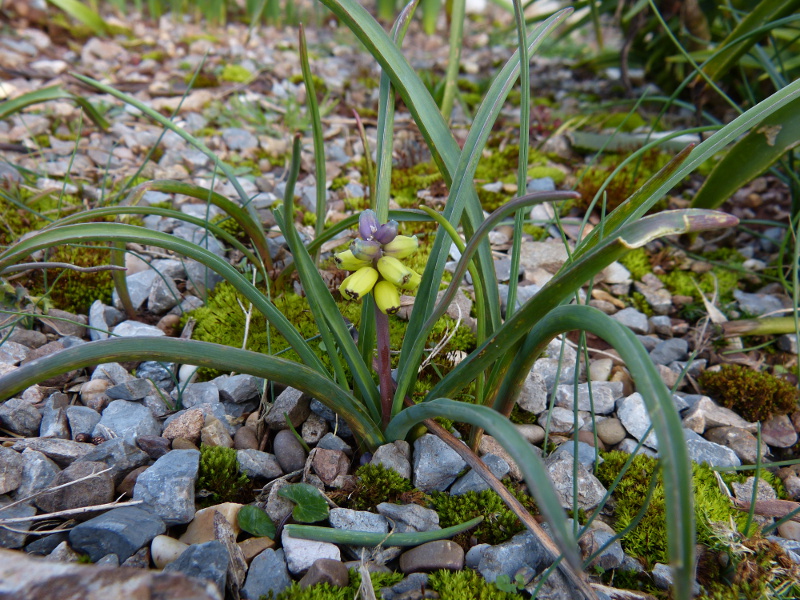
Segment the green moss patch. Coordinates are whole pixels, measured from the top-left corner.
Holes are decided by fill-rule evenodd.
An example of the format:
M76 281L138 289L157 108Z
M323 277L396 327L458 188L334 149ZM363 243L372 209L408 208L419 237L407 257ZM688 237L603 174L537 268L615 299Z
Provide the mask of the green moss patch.
M753 422L765 420L771 416L790 413L796 409L799 397L797 388L788 382L765 372L752 370L738 365L725 365L717 372L705 371L697 378L704 391L724 406L733 410L749 421Z

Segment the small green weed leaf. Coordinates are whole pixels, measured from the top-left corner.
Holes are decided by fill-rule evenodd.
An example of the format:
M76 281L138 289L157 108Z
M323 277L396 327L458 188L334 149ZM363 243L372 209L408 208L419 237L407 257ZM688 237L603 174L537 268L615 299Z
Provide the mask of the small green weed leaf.
M237 517L239 526L242 530L254 536L274 538L276 534L276 527L271 519L265 511L256 506L250 505L245 505L240 510Z
M319 490L310 484L298 483L286 486L280 489L278 493L279 495L292 501L296 504L292 514L294 519L299 522L308 523L318 522L327 518L329 513L329 509L326 501Z

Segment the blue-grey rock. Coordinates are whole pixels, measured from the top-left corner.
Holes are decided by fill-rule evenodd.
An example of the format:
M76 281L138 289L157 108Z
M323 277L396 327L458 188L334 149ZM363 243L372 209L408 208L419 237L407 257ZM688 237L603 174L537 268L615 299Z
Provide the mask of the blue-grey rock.
M778 347L782 350L789 353L797 355L798 353L798 340L796 334L784 334L778 337Z
M692 461L699 463L706 463L713 467L734 467L742 465L740 459L732 449L707 440L693 431L688 429L683 429L689 456Z
M443 491L451 485L458 475L466 467L466 462L440 439L432 434L426 434L414 441L414 458L413 462L414 476L413 481L415 486L424 492Z
M636 335L636 337L642 344L645 349L648 353L654 349L660 342L659 338L652 335Z
M245 449L241 450L237 450L237 460L240 471L251 478L259 478L271 480L281 476L283 472L275 456L271 454L253 449Z
M353 182L350 182L345 185L345 192L349 198L363 198L365 194L364 187L357 183Z
M653 331L660 336L669 337L673 335L672 323L670 317L665 315L652 315L649 319Z
M0 347L0 364L11 366L17 365L27 357L31 349L21 343L5 339Z
M244 585L241 590L246 598L253 600L269 596L271 591L275 597L292 584L287 568L283 550L267 549L255 557L250 565Z
M153 385L145 379L136 378L110 387L106 390L106 394L110 399L114 400L118 399L130 401L138 401L142 399L153 391Z
M141 379L146 379L150 380L159 388L168 392L172 390L175 386L175 381L177 378L177 374L173 373L174 365L172 362L166 364L154 361L146 361L139 364L136 370L136 376Z
M72 484L61 489L46 491L35 498L34 502L43 512L50 513L90 506L102 505L112 502L114 498L114 481L105 464L98 462L76 461L58 474L51 482L52 486L57 487Z
M200 404L215 404L220 402L220 395L219 388L212 382L203 382L201 383L192 383L187 385L182 391L181 400L183 408L187 409L195 407ZM174 390L172 396L177 396Z
M628 327L635 333L644 335L648 333L649 329L649 325L647 317L645 314L632 307L627 307L610 316L620 323Z
M155 279L148 296L148 310L154 314L161 315L178 305L181 299L181 294L172 278L168 276L164 275L164 277L159 276Z
M650 353L651 358L655 364L668 365L675 361L681 361L685 360L688 354L688 342L682 338L672 338L659 342Z
M89 407L77 405L73 405L66 408L66 415L69 426L72 440L79 434L91 435L94 428L101 418L101 414Z
M117 337L160 337L165 336L164 331L154 326L145 324L137 321L127 320L114 327L112 331Z
M123 562L148 543L156 536L166 532L166 526L160 517L150 511L134 506L115 508L99 516L77 525L69 532L69 540L72 548L89 555L93 562L112 552Z
M0 405L0 426L12 432L25 437L32 437L38 435L42 417L38 410L29 402L20 398L11 398Z
M169 278L178 279L185 279L186 271L182 261L174 259L156 259L151 261L151 268Z
M39 437L69 439L70 435L69 426L66 415L65 406L55 406L52 401L52 396L45 401L41 411L42 418L39 428ZM53 396L64 396L64 394L53 394Z
M517 403L521 409L534 414L539 414L546 410L548 398L548 387L543 376L532 369L527 375L518 396Z
M70 440L41 438L30 438L26 439L20 439L13 444L12 449L22 453L27 449L35 450L43 454L53 461L60 467L65 467L86 454L94 448L93 444L75 442Z
M742 311L754 316L758 316L779 311L786 307L781 299L776 295L753 293L747 293L740 290L734 290L733 295Z
M195 450L173 450L160 458L137 478L133 494L134 500L142 500L154 513L158 515L169 525L184 524L190 522L195 516L195 484L198 473L200 453Z
M323 449L343 451L348 456L352 456L353 448L339 437L330 432L326 433L318 443L316 447Z
M0 527L0 548L16 549L21 548L24 544L26 536L25 532L29 531L33 522L31 521L24 521L20 522L16 522L11 526L15 531ZM6 508L6 505L11 503L7 496L0 496L0 506L2 518L22 518L34 516L37 512L36 508L29 504L24 503Z
M574 410L576 395L577 399L578 410L585 411L594 410L595 414L610 414L615 409L615 401L623 395L623 382L592 382L590 387L590 383L583 383L578 385L576 390L574 384L562 384L557 387L556 392L555 405L570 410Z
M306 460L306 453L304 449L293 433L293 432L287 429L282 429L276 434L273 443L273 451L278 462L283 472L290 473L303 468Z
M385 502L377 505L377 510L379 514L391 520L395 531L399 533L408 532L421 532L437 530L441 529L438 514L435 510L429 509L414 503L401 505Z
M158 274L153 269L149 269L126 276L126 281L131 302L135 310L139 310L143 305L149 294L153 283ZM123 308L116 290L112 293L112 302L114 306L119 309Z
M557 338L551 341L545 351L540 358L535 361L532 371L542 377L548 390L552 390L556 382L556 373L560 374L558 383L570 383L574 381L577 354L575 350L565 343L562 350L562 341Z
M119 363L114 362L112 363L104 363L96 367L91 376L91 380L102 379L111 382L112 385L116 385L135 378Z
M101 426L107 428L119 437L124 438L129 444L134 445L138 436L143 435L151 435L158 436L161 432L161 426L148 408L140 404L123 400L114 400L103 411L100 421L96 425L92 435L102 435Z
M575 489L573 476L574 470L574 457L568 452L564 451L556 455L552 455L546 459L545 466L556 493L564 509L572 509L574 500L573 495ZM607 491L602 484L589 469L578 461L577 472L578 479L577 486L578 493L577 504L580 509L590 511L599 505Z
M98 445L84 456L76 460L76 462L83 462L87 461L104 463L108 467L112 467L110 473L117 486L129 472L149 462L149 456L136 446L132 445L122 438L113 438Z
M639 393L635 393L622 399L617 402L617 417L622 423L625 428L632 436L638 440L642 440L647 430L651 426L651 421L643 399ZM658 451L658 440L654 431L651 431L644 442L646 446Z
M317 400L316 399L312 399L309 405L310 410L322 417L328 422L332 430L336 430L339 437L353 439L353 434L346 422L333 411Z
M384 516L366 511L360 511L342 508L332 508L330 511L329 520L332 527L339 530L372 532L374 533L389 534L389 522ZM400 548L369 547L352 545L342 546L347 553L355 559L374 560L378 555L387 560L394 558L400 554Z
M537 571L547 560L549 553L530 532L525 531L515 535L508 541L485 549L478 564L478 571L488 582L493 582L501 575L506 575L513 581L518 570L525 565Z
M590 565L602 568L607 571L611 569L615 569L621 566L625 557L620 541L616 540L609 544L614 535L610 532L597 529L590 529L579 539L579 546L585 559L599 551L600 552ZM608 544L601 552L599 550Z
M224 402L243 403L254 400L258 400L260 398L264 380L255 376L243 374L231 376L224 375L216 378L211 382L218 388L220 400Z
M526 188L527 193L542 192L551 192L556 190L556 186L554 180L550 177L542 177L540 178L535 178L528 181Z
M491 547L491 545L487 543L481 543L469 548L465 555L465 566L473 570L477 570L481 559L485 550Z
M27 448L19 455L23 462L20 482L16 488L15 495L16 499L26 498L36 492L49 486L52 481L61 470L58 465L44 454L35 450Z
M471 470L458 479L452 486L450 490L451 495L461 495L471 491L480 492L490 488L488 484L475 470ZM493 454L486 454L480 457L495 477L502 479L510 470L509 464L502 458Z
M398 440L392 443L380 446L375 452L371 460L371 464L381 464L386 468L390 468L406 479L411 479L412 473L410 459L410 445L404 440Z
M205 543L190 545L176 560L166 565L162 571L167 572L179 572L189 576L212 582L223 596L226 587L228 563L230 559L228 552L224 544L217 540L213 540Z
M587 443L579 441L578 444L578 462L589 468L592 468L596 459L596 453L594 447ZM574 456L574 440L567 440L567 441L559 445L557 449L549 457L554 457L564 453ZM601 465L604 459L600 458L600 463Z
M23 471L25 462L19 453L9 448L0 446L0 495L6 494L17 489L22 481Z
M643 454L655 458L659 455L654 451L644 445L640 446L638 442L631 438L626 438L617 445L616 450L630 454L634 453L639 454ZM637 451L637 446L639 446Z
M380 589L381 598L384 600L398 600L402 598L409 598L411 592L422 590L426 588L429 580L429 575L425 573L414 573L409 575L393 586Z
M25 546L25 552L30 554L41 555L48 555L59 545L63 542L68 541L69 531L60 531L53 534L45 536L40 536Z
M250 132L244 129L235 127L224 128L221 133L222 138L229 150L242 151L250 150L258 147L258 139Z

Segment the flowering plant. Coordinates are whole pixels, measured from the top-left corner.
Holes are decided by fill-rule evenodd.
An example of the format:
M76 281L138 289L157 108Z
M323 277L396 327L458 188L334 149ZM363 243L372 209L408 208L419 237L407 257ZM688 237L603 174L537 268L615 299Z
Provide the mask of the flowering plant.
M415 4L406 7L389 36L356 0L322 0L355 34L382 67L379 106L376 194L370 210L325 229L306 246L294 226L294 189L300 169L300 139L296 137L283 204L273 212L291 252L300 280L332 365L327 367L282 313L240 270L199 246L164 233L117 223L81 223L96 217L115 214L156 212L188 221L191 217L166 209L124 206L103 208L63 219L0 253L0 272L36 251L59 244L101 241L158 246L201 262L227 280L263 314L298 354L300 362L192 340L118 338L80 345L30 363L0 378L0 397L7 398L46 377L83 366L112 361L161 360L254 374L297 388L333 409L345 420L366 450L403 438L420 422L437 432L434 416L465 423L484 429L498 438L519 466L558 546L547 546L567 559L560 563L587 596L585 581L573 573L581 567L574 534L539 458L507 418L532 364L555 336L573 329L586 330L606 339L622 356L643 396L658 439L665 483L670 558L675 571L675 598L690 598L694 550L691 474L679 418L669 393L639 341L628 329L597 310L581 304L569 305L581 286L626 252L661 236L731 226L737 220L721 213L701 210L673 211L644 216L677 182L731 141L800 94L800 84L793 84L724 127L694 149L686 149L577 244L568 263L542 290L516 310L512 301L504 322L487 234L501 222L535 203L575 198L571 191L529 195L513 200L485 219L474 186L474 173L494 123L516 79L527 72L528 56L569 13L561 10L529 31L518 17L521 45L497 74L477 112L461 149L422 82L398 49ZM450 191L443 212L388 210L395 91L403 99L427 143ZM450 304L467 270L472 273L477 321L477 348L415 404L407 399L424 353L423 340ZM269 257L259 252L264 234L234 173L204 144L142 102L100 82L77 76L82 81L125 101L207 154L236 187L241 206L212 192L176 182L147 182L133 193L151 189L195 195L221 206L247 228L257 252L236 242L250 263L269 278ZM328 240L357 225L360 237L335 259L350 274L339 288L343 296L363 301L358 343L354 339L312 257ZM416 288L416 296L396 368L396 379L390 370L387 316L398 307L398 290ZM439 224L424 271L416 274L401 261L418 247L415 238L397 235L398 223L433 220ZM462 254L446 292L437 297L449 249L455 242ZM450 398L476 381L476 404L468 404ZM450 439L449 443L477 469L482 465L463 443ZM323 151L321 131L314 128L315 150ZM317 182L324 181L324 160L317 160ZM501 496L506 488L481 471ZM528 160L520 160L520 179L524 183ZM529 528L541 534L534 519L522 519ZM523 85L522 115L529 110ZM521 148L528 128L520 127ZM305 75L307 58L300 43ZM455 228L461 226L466 243Z

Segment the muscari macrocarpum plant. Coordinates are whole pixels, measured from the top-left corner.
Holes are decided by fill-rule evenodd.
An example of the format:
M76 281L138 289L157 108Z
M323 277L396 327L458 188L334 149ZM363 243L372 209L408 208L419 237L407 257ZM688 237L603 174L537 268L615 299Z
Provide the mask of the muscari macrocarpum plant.
M522 470L526 483L557 542L546 547L565 558L559 565L569 575L578 595L593 597L584 579L574 574L581 566L574 535L539 458L506 418L535 359L555 336L572 329L587 330L607 340L623 357L645 402L659 441L665 487L669 558L675 573L675 598L690 598L694 560L694 531L690 467L679 418L669 393L640 343L629 330L590 306L568 304L583 284L627 252L661 236L733 226L736 218L708 210L669 211L644 218L647 211L686 175L733 140L800 95L800 83L791 84L720 129L695 148L687 148L615 210L576 246L567 265L535 296L501 321L499 293L486 234L504 219L535 203L575 198L569 191L532 195L513 200L485 219L473 183L475 169L504 101L520 73L520 52L515 52L493 80L462 149L458 145L436 105L399 48L415 4L407 6L389 36L356 0L321 0L351 30L382 67L379 106L377 162L373 207L377 224L436 220L440 224L420 282L398 363L395 382L378 387L372 368L380 309L371 293L363 296L361 327L356 344L311 256L326 241L358 223L355 215L327 229L306 247L294 227L294 188L299 172L300 138L295 138L292 163L283 204L273 212L288 244L323 341L330 352L332 367L329 371L291 324L240 270L194 243L136 226L112 223L80 223L99 214L162 213L191 223L190 217L168 209L129 206L104 208L63 219L0 253L0 273L36 251L60 244L103 241L118 245L133 243L160 247L198 261L222 276L262 312L300 357L299 362L194 340L118 338L83 344L31 362L0 379L0 397L7 398L52 375L103 362L157 360L249 373L294 387L317 399L343 417L366 450L405 437L418 423L440 417L481 427L501 441ZM400 95L422 133L450 191L442 213L388 210L395 92ZM468 268L473 276L478 324L478 348L438 382L420 404L405 406L423 356L421 341L448 306ZM197 186L168 182L143 184L167 192L191 193L221 206L241 223L257 250L252 251L214 226L201 221L203 227L245 251L249 263L269 278L268 258L257 251L263 235L247 197L232 171L204 144L147 105L102 83L77 75L80 80L131 105L207 154L235 187L239 204ZM561 11L521 35L523 55L535 50L570 11ZM453 241L462 248L462 257L442 300L436 301L449 249ZM467 404L449 399L475 380L477 404ZM338 535L338 532L314 533L304 526L292 524L291 536ZM467 452L466 445L454 443L459 452ZM461 225L467 244L455 231ZM535 522L525 522L537 535ZM308 59L301 43L301 61ZM388 309L392 302L377 301Z

